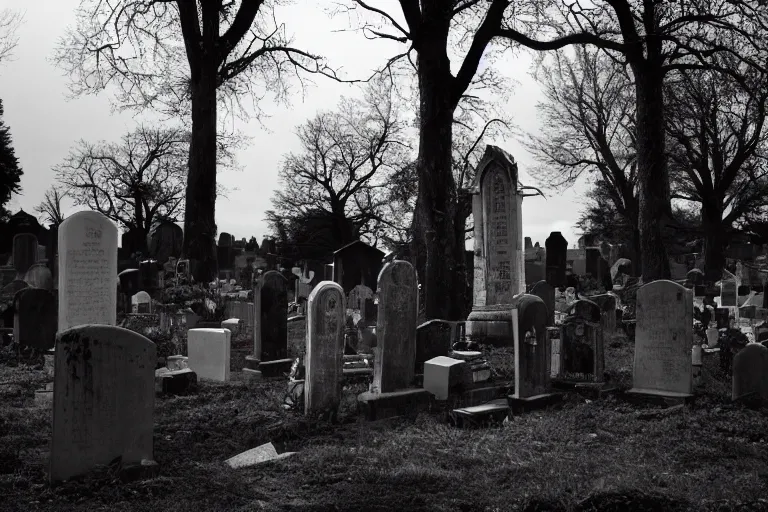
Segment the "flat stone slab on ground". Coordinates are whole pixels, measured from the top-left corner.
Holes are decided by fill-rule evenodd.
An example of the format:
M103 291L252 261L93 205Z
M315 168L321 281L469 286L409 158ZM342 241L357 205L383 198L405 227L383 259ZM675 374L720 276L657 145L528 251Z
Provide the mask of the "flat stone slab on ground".
M279 455L271 442L265 444L241 453L225 461L233 469L248 467L270 461L287 457L295 454L297 452L286 452Z
M512 413L518 414L535 410L542 409L562 403L564 396L559 393L547 393L529 397L517 398L510 394L507 399Z
M368 421L373 421L395 416L406 416L415 414L427 408L431 397L429 392L420 388L416 388L384 393L379 393L365 392L358 395L358 409Z
M664 392L651 389L633 388L624 392L624 397L632 401L659 404L671 406L674 405L691 403L695 397L693 394L669 392Z
M501 423L509 414L510 408L506 398L500 398L481 405L451 410L449 417L451 424L460 428L484 426L493 423Z

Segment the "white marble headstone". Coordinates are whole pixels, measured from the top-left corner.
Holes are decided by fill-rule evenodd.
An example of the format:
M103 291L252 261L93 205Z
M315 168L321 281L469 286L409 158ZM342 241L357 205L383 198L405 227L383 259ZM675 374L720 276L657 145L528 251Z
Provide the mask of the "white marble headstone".
M229 381L230 375L231 333L230 329L212 328L203 328L199 329L189 329L188 334L188 367L197 373L198 378L224 382Z

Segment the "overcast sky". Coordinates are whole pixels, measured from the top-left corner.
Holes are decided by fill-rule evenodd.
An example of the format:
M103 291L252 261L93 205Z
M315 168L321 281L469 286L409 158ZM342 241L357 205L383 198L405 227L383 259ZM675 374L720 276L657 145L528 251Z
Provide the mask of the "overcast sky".
M26 11L25 22L18 32L19 41L14 60L0 68L0 93L5 109L4 121L10 127L15 151L23 169L22 194L12 200L10 209L14 212L21 208L31 213L53 180L52 167L63 160L78 139L117 141L123 134L135 127L137 119L130 114L111 113L108 91L98 96L67 101L67 78L48 61L57 40L74 20L74 11L80 0L37 0L32 4L24 0L2 0L2 6ZM267 130L255 121L238 126L251 138L248 147L238 152L238 161L243 170L219 173L219 180L229 191L226 198L219 198L216 207L216 220L219 231L231 233L238 239L255 235L259 241L268 233L263 212L271 207L270 198L278 184L277 173L284 154L299 149L294 129L321 109L332 108L341 95L355 94L354 87L318 77L302 98L298 93L291 107L286 108L264 103L261 107L271 116L263 122ZM344 27L344 18L329 20L322 7L327 1L297 0L294 6L278 11L288 31L295 36L295 45L326 57L331 65L342 70L349 78L367 76L373 68L382 65L396 48L387 42L366 40L361 34L332 31ZM526 198L523 207L523 235L543 244L550 231L562 231L571 246L576 242L574 223L582 206L579 196L585 187L577 186L563 193L547 194L547 200L540 197ZM530 76L530 56L506 58L497 64L500 70L518 82L505 108L518 127L534 130L538 127L535 106L542 97L535 82ZM533 165L532 157L511 136L504 140L491 141L512 154L518 163L522 184L536 184L528 173Z

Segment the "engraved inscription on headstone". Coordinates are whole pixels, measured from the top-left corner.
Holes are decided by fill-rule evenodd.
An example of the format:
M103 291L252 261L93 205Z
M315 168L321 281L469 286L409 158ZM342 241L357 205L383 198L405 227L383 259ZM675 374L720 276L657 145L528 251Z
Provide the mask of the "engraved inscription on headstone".
M483 186L484 192L488 197L485 202L486 206L488 269L487 290L488 304L500 304L509 303L516 290L517 280L513 266L515 262L517 237L514 232L516 228L514 216L514 194L517 192L512 189L512 183L506 171L498 165L494 165L485 175Z

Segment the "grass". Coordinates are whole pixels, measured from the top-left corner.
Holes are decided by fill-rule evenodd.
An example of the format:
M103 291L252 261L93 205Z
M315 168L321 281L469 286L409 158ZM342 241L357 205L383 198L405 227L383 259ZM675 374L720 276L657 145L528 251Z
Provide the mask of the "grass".
M162 465L160 478L123 484L104 471L52 488L47 483L48 444L50 437L50 409L34 407L34 391L47 381L42 369L23 365L0 368L0 510L178 511L325 510L415 511L598 510L768 510L768 480L768 413L730 404L728 383L719 380L712 363L705 367L705 388L694 404L667 414L649 414L646 407L629 405L616 396L595 402L572 396L562 408L516 416L500 427L461 431L442 422L439 416L423 414L412 421L357 422L354 397L365 388L362 384L346 387L338 425L306 424L301 415L281 409L286 382L250 384L235 373L233 381L226 384L203 383L195 394L157 398L155 420L155 459ZM236 471L222 463L227 458L271 440L282 451L297 451L295 456ZM625 388L631 381L632 343L619 339L606 344L606 361L610 375Z

